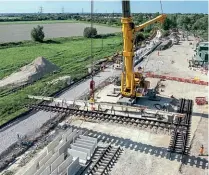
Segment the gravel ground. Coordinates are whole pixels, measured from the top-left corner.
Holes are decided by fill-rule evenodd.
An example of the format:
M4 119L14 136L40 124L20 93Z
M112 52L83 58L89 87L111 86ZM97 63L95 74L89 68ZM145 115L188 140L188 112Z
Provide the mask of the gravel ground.
M208 153L208 118L202 117L198 125L197 129L195 133L195 135L192 141L191 150L191 156L193 156L198 157L201 161L201 159L205 162L201 164L204 166L208 166L208 156L199 156L199 152L201 145L204 145L205 150L204 154L207 155ZM183 165L181 168L181 170L182 174L187 175L207 175L208 173L208 169L202 169L200 165L200 167L195 166ZM208 115L207 111L205 111L205 114ZM195 163L197 163L196 161Z
M142 62L137 66L145 67L144 68L144 70L153 72L156 74L175 76L185 78L193 78L197 77L202 80L207 81L208 81L208 76L203 74L199 71L190 70L190 68L188 68L189 64L187 60L187 59L191 59L194 54L193 48L194 47L188 44L192 41L181 41L179 45L174 45L170 48L166 50L162 51L159 51L159 57L158 55L158 51L155 51L151 54ZM194 40L193 36L188 39L193 40ZM193 41L192 42L196 43L194 41ZM174 61L174 63L171 62Z
M83 36L83 31L85 27L90 27L90 24L80 23L59 23L57 24L40 24L44 27L45 37L48 38L67 37L74 36ZM0 39L1 37L0 43L3 42L13 42L27 40L31 40L31 38L30 34L32 29L38 25L39 24L11 24L7 25L0 25ZM97 25L93 26L96 27L99 34L103 34L119 32L122 30L119 28L109 27Z
M17 133L24 135L28 133L32 132L41 127L43 123L44 123L56 114L43 111L41 111L37 112L37 113L25 116L25 118L20 122L14 125L9 127L2 130L0 130L0 140L2 140L0 148L0 153L1 153L12 144L16 142L17 140ZM58 97L63 98L67 100L71 100L79 97L80 96L89 89L89 87L90 79L87 79L87 80L72 88L67 91ZM114 74L115 75L119 75L120 71L107 68L104 72L100 72L94 79L96 86L106 79Z
M177 175L178 173L178 168L180 165L180 163L176 161L169 161L168 159L154 156L149 154L150 153L143 153L140 151L135 151L126 149L120 157L111 172L110 175L129 175L127 174L134 175Z

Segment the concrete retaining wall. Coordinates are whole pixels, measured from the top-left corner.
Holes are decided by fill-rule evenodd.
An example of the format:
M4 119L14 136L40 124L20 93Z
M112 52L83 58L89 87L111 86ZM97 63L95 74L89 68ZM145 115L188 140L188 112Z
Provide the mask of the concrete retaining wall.
M45 164L45 166L49 166L59 157L59 153L57 152L54 154L53 155Z
M72 128L69 129L65 132L66 133L62 135L62 140L65 140L67 143L67 139L68 135L70 135L72 132Z
M25 171L23 175L29 175L34 174L37 170L37 164L35 164L37 163L33 164Z
M51 171L50 173L50 167L48 167L39 175L50 175Z
M79 163L79 158L78 157L68 166L67 171L67 175L75 175L77 172L81 167Z
M43 165L45 166L42 166L42 167L38 169L34 175L39 175L45 170L47 166Z
M53 154L54 153L50 152L39 162L39 167L43 166L52 156Z
M61 154L51 165L51 172L53 172L64 160L64 154Z
M66 139L67 139L67 142L71 140L72 142L73 140L73 139L77 134L78 136L77 131L78 130L74 130L70 135L68 135Z
M62 136L59 136L56 138L50 143L49 144L47 147L48 154L51 150L52 151L54 152L54 149L59 143L62 138Z
M58 168L57 168L50 174L53 175L58 175Z
M63 162L61 162L63 163L59 165L58 170L59 175L60 174L64 171L67 172L66 168L73 162L73 158L74 157L70 156Z
M70 139L69 141L63 144L62 145L59 149L58 151L59 155L63 154L63 152L65 156L68 148L69 148L72 141Z

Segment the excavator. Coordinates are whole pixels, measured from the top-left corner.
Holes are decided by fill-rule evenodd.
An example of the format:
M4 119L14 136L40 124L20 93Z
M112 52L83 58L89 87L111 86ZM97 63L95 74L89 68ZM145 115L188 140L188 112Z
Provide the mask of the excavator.
M146 22L138 26L135 26L132 19L130 9L130 0L122 0L122 17L121 21L122 25L123 41L123 65L121 77L121 94L123 97L134 98L143 96L143 90L149 88L149 82L145 80L141 72L134 72L134 35L135 33L140 31L149 25L158 22L163 23L167 15L163 14L162 14L153 19Z

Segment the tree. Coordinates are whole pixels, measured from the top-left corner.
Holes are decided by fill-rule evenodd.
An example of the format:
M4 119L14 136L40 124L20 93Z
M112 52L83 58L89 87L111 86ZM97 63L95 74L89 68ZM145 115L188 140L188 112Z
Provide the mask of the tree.
M142 42L145 38L143 34L141 33L137 33L134 41L135 47L141 40Z
M33 28L31 32L31 36L34 41L43 42L43 40L45 36L44 32L43 31L43 26L39 26L38 24L38 26Z
M91 38L96 37L97 36L97 32L96 28L91 27L87 27L85 28L83 33L84 37Z
M169 30L170 29L172 25L172 21L168 18L166 18L162 26L163 29L165 30Z

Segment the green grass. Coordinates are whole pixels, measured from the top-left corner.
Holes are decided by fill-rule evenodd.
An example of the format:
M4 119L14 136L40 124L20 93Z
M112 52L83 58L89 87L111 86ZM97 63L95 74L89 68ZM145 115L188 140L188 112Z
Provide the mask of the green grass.
M1 60L0 69L0 79L11 74L11 73L19 70L19 68L29 63L39 56L43 56L61 68L61 70L59 73L45 76L45 77L32 85L28 86L21 90L17 91L17 92L0 98L0 125L6 122L26 110L23 106L27 104L33 102L27 98L27 94L38 95L49 95L56 91L65 86L65 84L61 82L53 86L46 83L60 76L66 75L70 75L75 78L79 78L87 73L86 65L90 64L91 60L89 57L91 54L90 44L91 40L80 37L74 37L72 38L60 38L54 39L55 43L44 43L24 42L16 46L5 48L0 49L0 62ZM121 35L111 36L103 39L103 50L102 47L102 39L93 39L93 54L95 59L100 59L111 55L117 51L122 50Z

